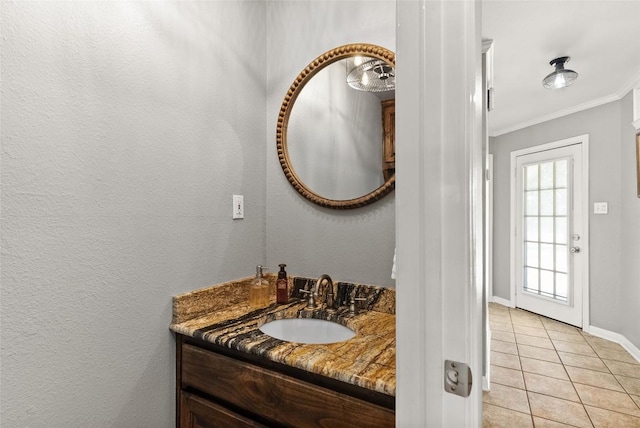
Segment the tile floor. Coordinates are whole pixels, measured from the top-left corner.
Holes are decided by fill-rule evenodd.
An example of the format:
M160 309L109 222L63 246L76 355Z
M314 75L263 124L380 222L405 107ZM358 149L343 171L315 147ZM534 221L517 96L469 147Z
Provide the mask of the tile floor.
M491 303L489 310L489 319L492 335L490 369L491 391L483 393L483 428L498 427L510 428L529 427L583 427L640 428L640 364L621 345L585 333L576 328L529 312Z

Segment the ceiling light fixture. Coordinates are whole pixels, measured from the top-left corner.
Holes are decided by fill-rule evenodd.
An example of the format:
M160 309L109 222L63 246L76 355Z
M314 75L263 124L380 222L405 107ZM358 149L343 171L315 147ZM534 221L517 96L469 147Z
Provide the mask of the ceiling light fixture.
M347 83L353 88L361 91L378 92L393 91L395 88L395 72L394 68L383 60L372 58L354 57L347 60Z
M564 64L570 60L571 57L565 56L554 59L550 61L550 65L555 67L555 71L551 73L543 79L543 86L547 89L557 89L569 86L574 83L578 76L578 73L572 70L565 69Z

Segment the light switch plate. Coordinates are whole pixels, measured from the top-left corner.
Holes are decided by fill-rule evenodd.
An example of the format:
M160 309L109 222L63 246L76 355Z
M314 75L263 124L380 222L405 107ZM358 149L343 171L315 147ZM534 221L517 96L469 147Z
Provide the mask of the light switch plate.
M608 214L608 203L606 202L595 202L594 205L594 214Z
M243 195L233 195L233 219L243 219L244 217L244 208Z

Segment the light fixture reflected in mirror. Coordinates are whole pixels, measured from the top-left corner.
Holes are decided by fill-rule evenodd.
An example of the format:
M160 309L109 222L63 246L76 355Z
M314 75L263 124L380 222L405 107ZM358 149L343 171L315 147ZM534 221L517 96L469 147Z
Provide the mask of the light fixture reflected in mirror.
M554 59L550 61L550 65L555 67L555 71L551 73L543 79L543 86L547 89L557 89L572 85L576 80L578 76L578 73L572 70L565 69L564 64L570 60L571 57L565 56Z
M395 69L385 61L375 58L357 56L348 59L346 63L347 71L347 83L356 90L372 92L383 92L395 90Z

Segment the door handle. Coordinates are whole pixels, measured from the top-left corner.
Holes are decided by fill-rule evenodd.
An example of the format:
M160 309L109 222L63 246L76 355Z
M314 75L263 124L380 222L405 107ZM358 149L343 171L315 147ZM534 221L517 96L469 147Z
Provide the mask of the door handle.
M571 247L570 250L571 253L579 253L580 251L580 247Z

